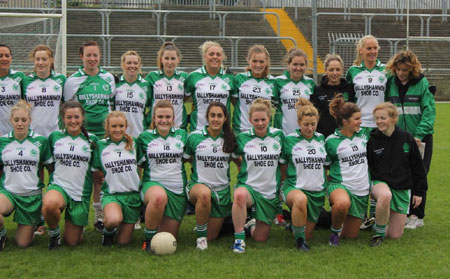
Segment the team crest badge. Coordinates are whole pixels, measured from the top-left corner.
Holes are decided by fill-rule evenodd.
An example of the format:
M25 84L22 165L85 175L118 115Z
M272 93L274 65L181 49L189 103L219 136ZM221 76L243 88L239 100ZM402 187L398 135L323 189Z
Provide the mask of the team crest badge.
M90 152L89 147L87 145L83 145L81 149L82 149L83 152L88 153Z
M60 88L60 86L55 85L53 88L53 89L56 93Z
M19 87L17 84L14 84L12 87L14 91L18 91Z
M277 151L278 149L279 151L280 145L276 143L274 143L272 147L273 147L273 149Z
M36 157L38 154L39 153L35 150L37 149L31 149L30 154L32 157Z
M104 84L102 87L104 91L108 91L110 87L108 84Z
M403 146L402 146L405 153L409 153L410 149L410 145L408 143L404 143Z

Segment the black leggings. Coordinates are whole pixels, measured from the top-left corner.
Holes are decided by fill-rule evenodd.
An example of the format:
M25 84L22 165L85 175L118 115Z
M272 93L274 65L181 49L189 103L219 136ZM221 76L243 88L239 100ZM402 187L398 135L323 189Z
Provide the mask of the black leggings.
M425 136L422 141L425 143L425 148L423 161L425 169L425 173L428 174L430 168L432 156L433 144L433 135L432 134ZM418 218L423 219L425 215L426 193L427 192L425 192L422 198L422 202L421 203L417 208L413 208L412 205L412 195L411 198L411 202L410 211L409 215L416 215Z

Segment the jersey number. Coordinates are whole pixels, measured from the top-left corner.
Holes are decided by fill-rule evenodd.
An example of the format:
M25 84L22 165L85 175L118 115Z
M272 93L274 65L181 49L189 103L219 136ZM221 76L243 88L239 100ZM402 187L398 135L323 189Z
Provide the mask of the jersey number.
M163 148L165 151L169 151L170 149L170 145L164 145Z
M121 157L121 153L123 152L117 152L119 157Z
M352 146L352 150L354 151L358 151L358 147L356 146Z
M261 93L261 88L255 87L253 87L253 93Z
M18 155L23 156L23 150L21 150L18 154Z
M217 153L218 150L217 147L213 147L212 151L214 152L212 153Z
M42 89L42 93L46 93L46 87L43 87Z
M2 92L6 92L6 87L4 86L1 87L1 92L4 93Z
M72 151L74 151L74 146L70 146L69 150Z
M316 154L316 150L314 149L307 149L307 153L310 154Z
M214 90L216 86L217 85L210 85L210 90Z
M267 146L261 146L261 152L267 152Z
M133 92L127 92L127 98L133 98Z
M172 91L173 89L172 85L168 85L167 87L167 91Z

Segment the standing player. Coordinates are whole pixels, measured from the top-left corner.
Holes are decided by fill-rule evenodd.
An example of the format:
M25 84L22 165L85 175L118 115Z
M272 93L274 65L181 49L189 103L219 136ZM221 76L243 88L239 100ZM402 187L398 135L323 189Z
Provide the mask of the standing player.
M0 43L0 136L4 135L10 132L12 128L10 121L10 111L13 106L21 99L21 83L24 76L23 72L18 72L10 69L13 57L12 52L9 46Z
M83 229L88 223L90 199L92 188L91 160L94 146L97 139L93 134L89 134L83 126L85 114L82 106L79 102L73 101L69 101L62 104L61 116L65 129L52 132L49 138L50 147L52 151L54 161L53 172L50 177L49 186L43 200L43 207L42 212L49 229L48 233L50 237L49 246L50 250L59 248L61 244L60 230L59 225L62 213L65 209L64 242L70 246L74 246L80 243L82 239Z
M271 229L271 225L275 217L279 210L279 194L281 179L279 163L285 163L281 156L282 144L284 140L284 135L282 131L278 129L269 127L271 112L271 101L263 99L256 99L253 103L249 111L249 117L253 127L250 131L238 135L237 140L237 148L232 154L233 158L237 159L240 168L237 185L234 194L234 200L232 208L232 216L235 233L235 241L233 245L233 252L238 253L245 253L245 235L244 226L247 215L247 208L254 207L256 211L255 213L256 222L248 222L248 229L253 238L257 241L265 241L268 237Z
M286 137L283 147L283 153L288 163L286 180L283 185L283 197L287 204L292 210L292 228L296 242L296 248L303 251L309 251L309 247L306 243L306 239L312 238L312 233L320 215L320 212L325 203L325 197L326 175L324 165L326 159L325 144L325 139L323 135L316 132L317 124L319 120L319 113L312 103L304 98L300 98L297 104L297 120L300 128Z
M206 112L209 103L214 102L221 102L226 105L228 111L230 111L230 99L235 89L234 84L234 77L232 74L228 74L222 64L226 57L222 47L219 43L211 41L205 41L200 47L204 66L189 74L185 84L186 88L186 95L191 96L192 94L193 104L193 108L190 121L190 129L191 131L204 129L202 128L207 125Z
M58 118L60 106L62 99L64 83L66 79L64 75L55 73L53 64L54 58L53 52L47 45L39 45L34 48L30 54L30 58L34 63L34 72L28 76L24 77L22 84L23 95L25 100L32 105L31 117L37 121L32 122L31 129L38 134L48 137L50 133L59 129L58 122Z
M72 100L76 100L81 103L86 113L85 119L84 123L87 131L94 134L99 138L103 138L105 133L104 128L104 121L110 110L111 104L111 100L115 91L115 83L113 75L99 67L100 57L100 47L95 41L89 41L81 45L79 52L80 57L83 62L83 66L66 80L63 96L65 101ZM95 227L98 232L103 232L103 214L100 202L100 185L94 184L93 203L95 214Z
M116 111L124 112L128 123L127 133L134 137L138 137L140 133L147 129L149 125L149 119L147 119L146 110L150 105L150 90L149 83L141 75L141 69L142 65L141 56L135 51L130 50L124 53L121 58L121 66L123 70L123 74L120 78L117 84L113 103Z
M277 112L276 113L274 126L283 130L286 136L299 128L297 122L291 120L296 118L296 103L299 97L310 99L310 95L314 93L315 84L313 80L305 75L308 64L306 53L297 48L293 48L288 51L285 60L288 66L288 70L283 75L276 77L276 80L279 92Z
M388 82L388 87L387 94L388 100L396 106L399 113L399 119L398 124L402 129L411 133L414 137L418 145L425 145L423 157L423 161L426 173L428 173L431 163L433 144L434 123L436 113L434 97L429 90L429 83L422 73L421 64L415 54L411 51L402 51L395 55L387 64L386 69L390 72L391 76ZM426 192L424 192L421 205L417 207L411 206L409 213L411 215L405 228L412 229L424 226L423 219L425 215Z
M353 85L349 84L342 76L344 71L343 62L340 56L335 54L328 54L325 59L324 63L325 67L325 74L322 78L320 85L315 88L313 95L311 95L311 101L314 105L319 110L320 116L317 128L317 131L327 137L334 133L335 129L338 128L335 120L331 115L329 111L329 103L337 93L342 93L346 101L353 100L354 96Z
M371 239L370 246L380 246L385 236L395 238L399 238L402 236L411 198L411 207L415 209L421 204L423 195L426 193L427 185L427 181L425 171L417 144L415 140L410 133L399 128L396 124L398 117L397 108L391 103L383 103L376 106L374 112L374 116L378 128L371 132L369 141L367 147L369 167L373 184L371 195L376 199L376 222L374 226L375 234ZM388 220L389 224L387 229Z
M345 101L340 93L330 102L330 113L336 120L339 127L334 134L330 135L326 140L325 146L328 158L326 163L330 165L329 177L330 177L327 187L327 193L330 200L332 216L331 234L329 240L330 246L338 246L340 237L355 238L358 236L359 230L367 208L370 186L366 147L368 139L368 129L361 129L361 114L360 110L356 104Z
M17 223L16 240L19 247L26 247L32 244L35 226L40 222L42 199L42 189L45 185L38 175L40 168L52 162L52 158L46 138L35 134L33 131L29 130L31 119L31 112L30 105L21 99L17 104L12 107L10 119L13 129L10 133L0 137L0 163L3 167L0 183L0 252L4 248L7 237L4 222L4 217L9 215L15 210L13 221Z
M361 115L362 127L367 127L371 129L376 127L372 112L376 105L385 101L385 95L387 79L385 73L385 65L380 62L377 58L380 47L376 38L371 35L367 35L359 40L356 46L356 58L354 62L354 65L349 68L346 78L349 83L352 84L355 94L354 101L361 110ZM370 213L363 223L360 229L366 229L372 226L375 222L375 202L372 198L370 201Z
M103 193L102 202L105 218L104 228L102 242L103 246L111 246L114 242L114 237L117 232L119 244L128 244L131 240L134 225L140 216L140 209L142 204L139 193L140 183L137 165L142 162L143 158L139 148L136 145L132 137L126 133L127 125L127 120L125 114L117 111L113 111L106 117L105 124L106 138L97 143L98 146L94 154L93 166L93 170L101 173L98 177L104 177L104 182L102 188Z
M142 179L142 195L144 203L146 207L145 214L145 230L144 228L145 240L143 248L150 252L150 243L151 239L158 231L169 232L176 237L185 211L187 201L185 193L186 175L182 159L183 153L187 138L186 130L174 128L174 110L170 101L166 100L161 100L154 107L151 128L140 135L137 141L142 151L145 155L144 172Z
M247 61L248 63L247 72L238 74L235 76L236 90L232 100L234 104L233 125L233 129L236 134L250 130L252 126L248 118L248 110L254 100L260 98L271 100L275 102L278 98L278 93L275 79L270 74L270 56L266 48L261 45L254 45L248 49Z
M157 65L159 69L158 71L153 71L146 76L146 80L150 82L152 109L159 100L169 100L173 105L175 113L175 118L174 127L185 129L187 128L187 115L184 103L186 96L184 84L187 77L187 73L182 71L177 70L177 67L180 62L182 57L180 52L173 42L165 42L158 51Z
M207 109L207 116L208 126L203 128L201 131L197 130L192 132L188 138L185 150L184 159L192 159L192 168L191 181L188 187L189 200L195 207L196 219L197 249L203 250L207 249L207 240L213 240L217 238L225 218L231 214L231 205L230 182L229 171L230 173L230 154L233 152L236 145L236 140L230 125L230 119L225 105L219 102L211 102Z

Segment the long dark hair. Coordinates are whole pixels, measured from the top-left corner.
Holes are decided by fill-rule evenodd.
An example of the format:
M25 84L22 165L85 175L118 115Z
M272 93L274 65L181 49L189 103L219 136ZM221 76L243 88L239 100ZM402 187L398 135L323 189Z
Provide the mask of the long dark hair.
M206 118L208 121L208 116L210 111L212 107L217 107L221 108L222 111L226 118L222 128L224 135L224 137L223 152L228 153L229 153L233 152L236 146L236 138L230 124L230 118L226 107L223 103L219 102L211 102L208 107L206 113Z
M360 108L355 104L350 102L346 102L341 92L332 99L329 105L329 111L332 116L336 119L337 124L339 127L343 127L343 120L347 120L351 118L354 113L359 112L360 112Z
M85 111L81 104L78 102L73 100L69 100L62 105L60 109L60 115L63 120L65 115L65 114L68 109L77 108L81 111L83 118L85 117ZM87 140L90 144L92 148L96 148L96 144L90 140L89 134L83 124L81 127L81 133L85 136Z

